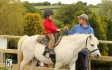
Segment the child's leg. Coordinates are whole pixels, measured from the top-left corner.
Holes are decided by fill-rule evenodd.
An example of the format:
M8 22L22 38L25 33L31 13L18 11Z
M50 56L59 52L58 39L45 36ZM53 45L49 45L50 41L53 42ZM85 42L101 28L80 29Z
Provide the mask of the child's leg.
M56 59L54 49L55 39L54 34L49 34L47 35L49 38L49 42L48 46L49 50L49 56L53 62L54 64L56 60L55 57Z
M55 55L53 48L54 50L55 39L54 34L50 33L52 34L47 34L47 35L49 39L48 48L46 46L44 53L42 54L46 57L56 58L55 57L54 53ZM48 55L48 53L49 53L49 54Z
M48 47L49 49L53 49L54 47L55 40L54 36L55 35L51 33L46 35L49 37L49 42Z

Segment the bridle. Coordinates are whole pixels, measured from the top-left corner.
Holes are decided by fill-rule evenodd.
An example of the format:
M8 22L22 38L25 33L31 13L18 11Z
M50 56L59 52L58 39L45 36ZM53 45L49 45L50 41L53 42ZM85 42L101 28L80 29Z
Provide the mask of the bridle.
M96 49L91 51L87 48L87 44L88 38L91 36L88 36L86 40L85 48L86 47L85 49L90 53L92 53L100 49Z

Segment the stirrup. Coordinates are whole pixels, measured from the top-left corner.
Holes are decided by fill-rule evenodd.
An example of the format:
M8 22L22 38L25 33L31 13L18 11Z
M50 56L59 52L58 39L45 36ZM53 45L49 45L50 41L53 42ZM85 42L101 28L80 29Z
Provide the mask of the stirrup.
M49 53L45 51L44 50L43 56L45 56L45 57L49 58Z
M51 50L47 47L45 47L45 52L44 50L43 56L47 57L48 59L50 56L49 51Z
M54 50L50 49L49 54L52 61L54 64L56 61L56 56Z

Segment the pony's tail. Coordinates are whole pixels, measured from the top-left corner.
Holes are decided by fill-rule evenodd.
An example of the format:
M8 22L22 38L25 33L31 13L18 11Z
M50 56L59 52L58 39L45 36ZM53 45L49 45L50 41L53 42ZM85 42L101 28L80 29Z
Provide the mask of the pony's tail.
M23 35L22 39L21 37L18 43L18 70L20 70L20 62L22 61L23 57L22 49L22 45L25 39L29 37L25 35L24 37Z

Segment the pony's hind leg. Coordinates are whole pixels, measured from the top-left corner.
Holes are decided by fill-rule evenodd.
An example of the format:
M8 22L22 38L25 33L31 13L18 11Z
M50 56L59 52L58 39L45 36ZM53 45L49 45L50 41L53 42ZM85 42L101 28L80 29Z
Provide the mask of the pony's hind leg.
M24 70L25 65L30 61L23 60L20 64L20 70Z
M20 70L24 70L25 65L29 63L27 62L30 62L33 58L33 56L27 57L24 56L24 58L20 64ZM27 56L27 55L26 54L26 56Z
M60 63L56 62L56 64L54 70L60 70L60 68L62 65L62 63Z
M31 63L31 67L30 70L34 70L35 67L37 63L37 59L35 58L34 57Z
M32 60L27 60L23 59L23 60L20 64L20 70L24 70L24 68L27 63L31 61Z

